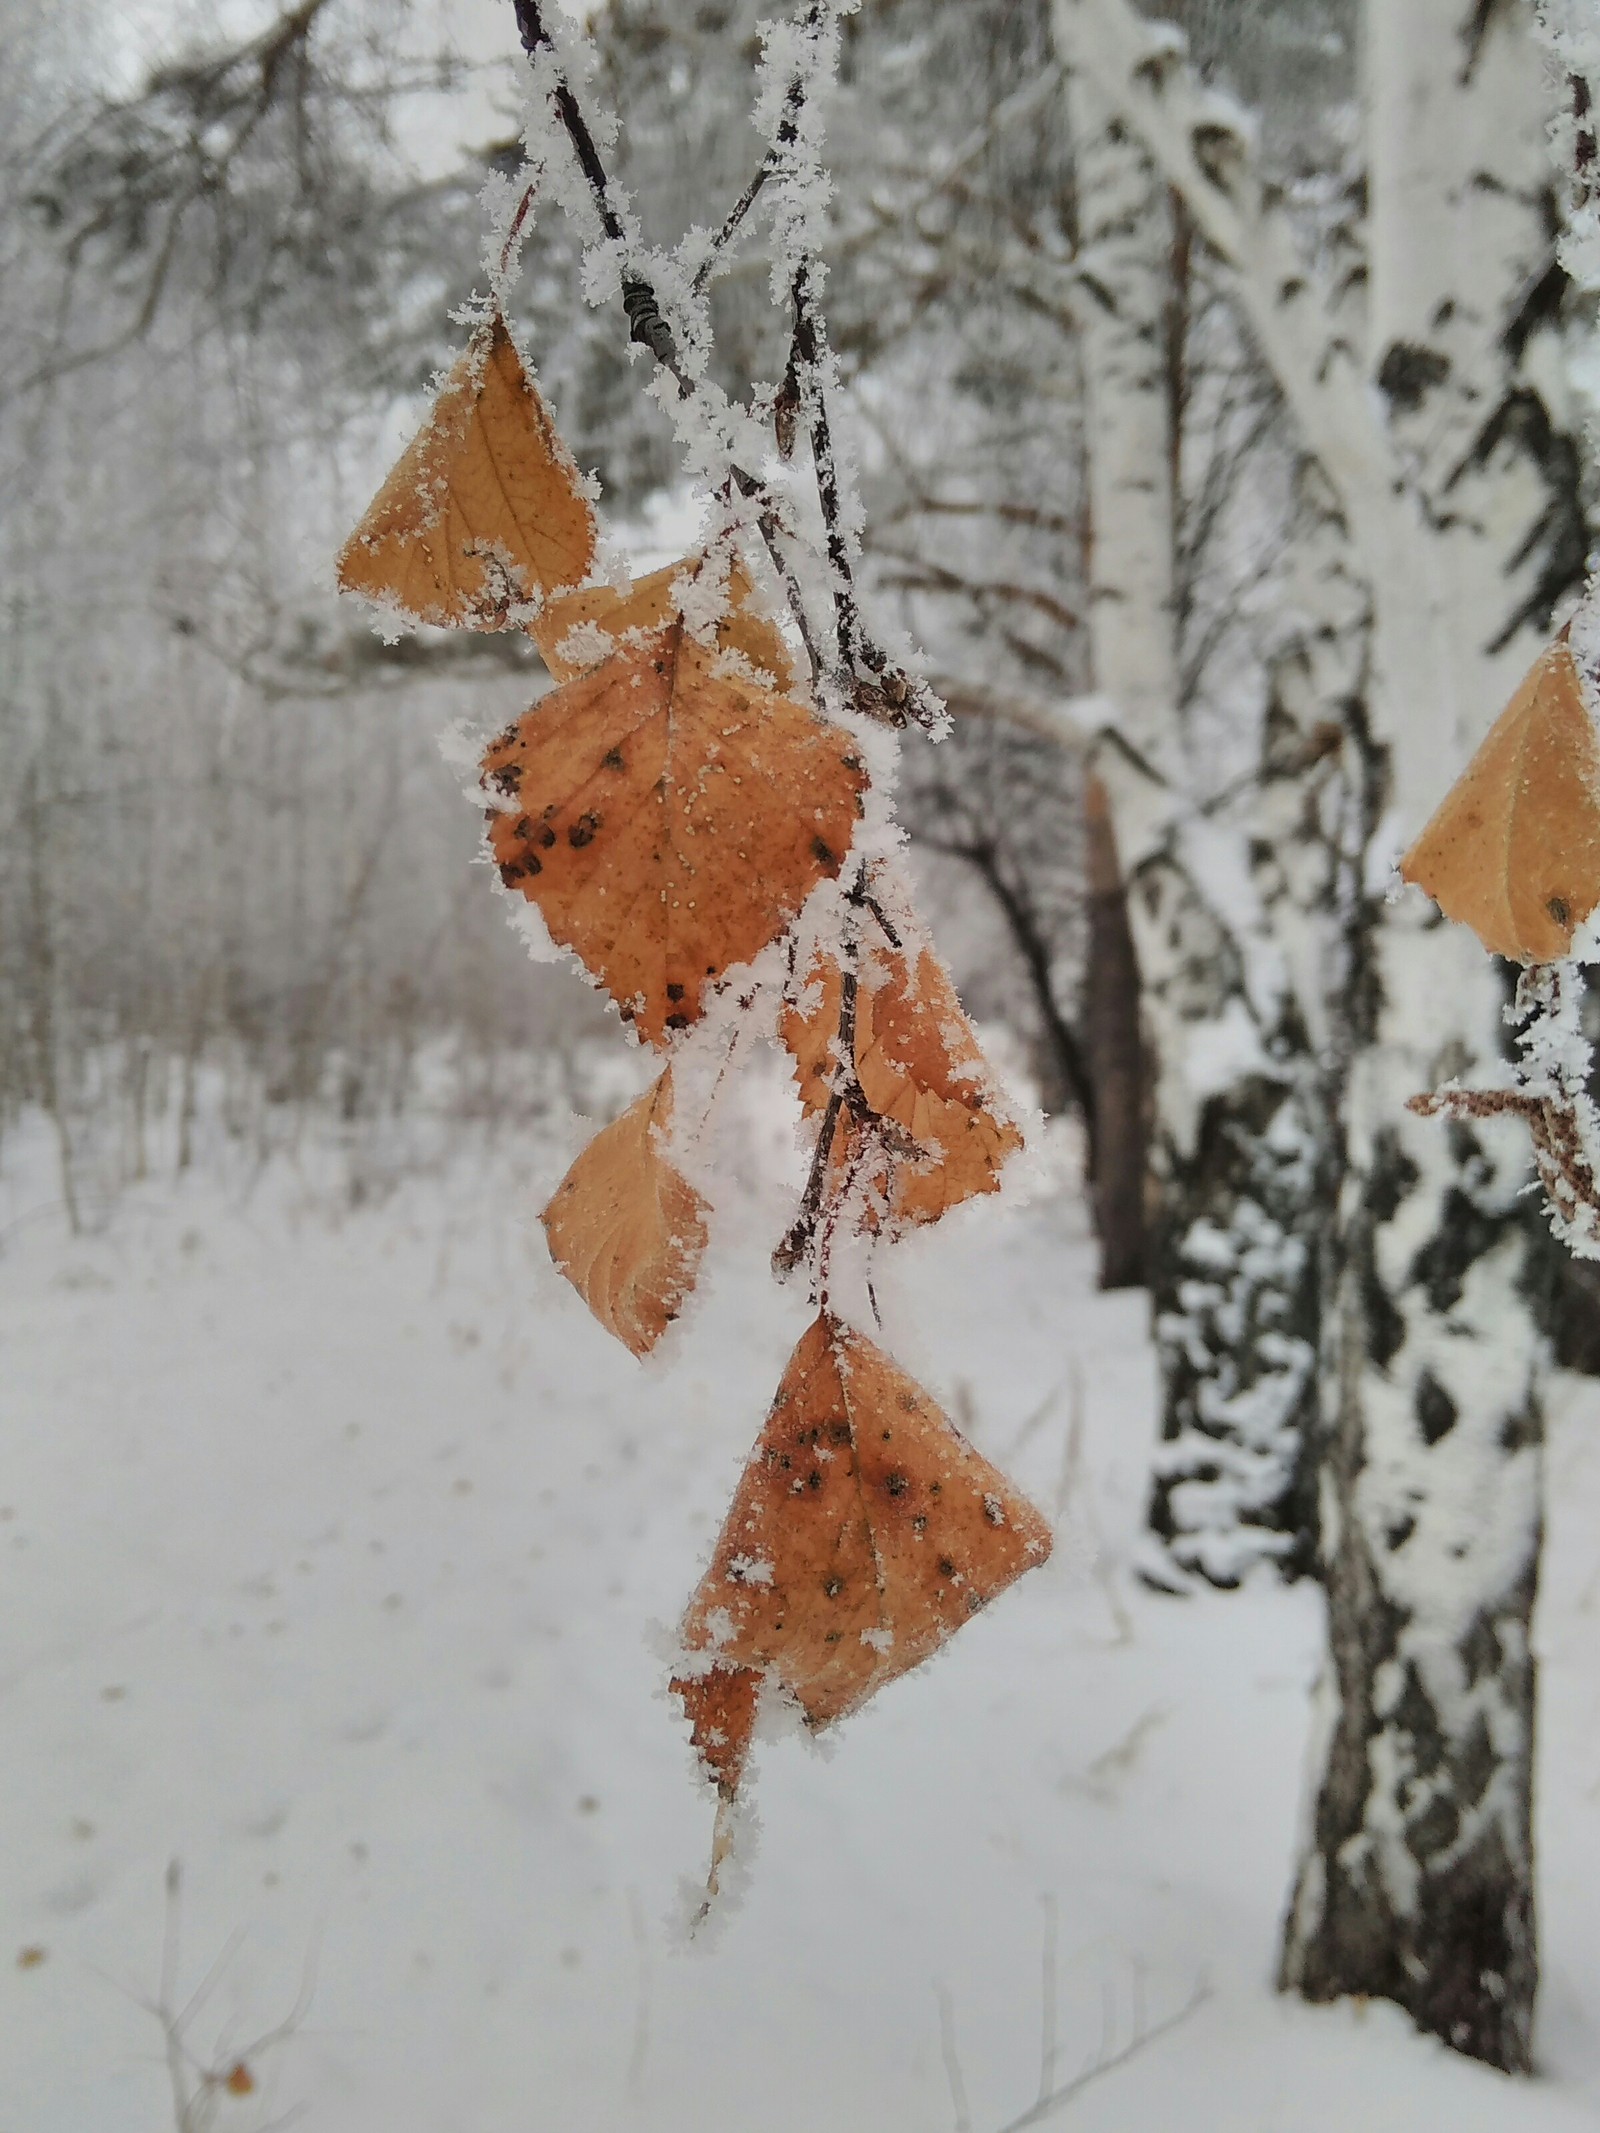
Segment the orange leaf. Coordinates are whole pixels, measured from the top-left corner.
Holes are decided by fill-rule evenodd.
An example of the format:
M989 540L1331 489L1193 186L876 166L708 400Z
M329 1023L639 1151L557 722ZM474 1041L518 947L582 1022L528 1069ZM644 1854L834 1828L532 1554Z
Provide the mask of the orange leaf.
M891 1160L887 1199L891 1229L935 1221L956 1204L998 1188L1001 1167L1022 1145L1022 1134L1005 1106L948 975L928 945L908 939L906 946L875 945L861 960L855 1006L855 1067L862 1094L873 1111L897 1124L924 1152L921 1158ZM784 1006L780 1032L795 1060L802 1104L813 1113L825 1109L837 1071L837 1046L843 990L842 967L833 956L819 952L797 1001ZM839 1164L848 1162L859 1143L860 1126L853 1124L840 1138Z
M589 587L551 599L529 626L553 677L563 683L602 662L615 647L612 641L633 630L669 626L679 613L672 597L672 583L690 566L681 562L635 581L625 595L606 587ZM737 557L728 572L728 612L716 629L718 647L742 653L767 685L789 692L797 682L787 645L774 623L753 608L754 586Z
M684 1648L709 1660L672 1683L694 1723L696 1744L725 1796L738 1787L760 1682L769 1677L794 1696L811 1726L822 1727L856 1708L885 1683L921 1663L986 1603L1050 1553L1050 1529L1032 1505L962 1438L924 1391L867 1339L826 1313L807 1331L792 1357L683 1626Z
M670 1122L673 1098L670 1068L643 1096L588 1144L566 1175L541 1217L554 1262L603 1325L640 1358L654 1348L692 1290L707 1240L708 1203L662 1156L657 1138Z
M760 1669L715 1661L705 1673L675 1677L670 1685L682 1703L691 1726L691 1742L724 1797L731 1799L738 1789L754 1728L759 1696L764 1676Z
M1548 962L1567 955L1574 930L1600 905L1600 745L1565 631L1540 657L1401 865L1403 876L1429 893L1448 917L1469 925L1489 951L1526 962Z
M866 773L846 736L789 699L710 675L710 659L679 624L614 654L602 667L551 692L492 744L484 757L484 782L494 793L515 799L516 811L492 812L487 836L502 879L538 905L555 940L573 949L652 1045L700 1018L708 985L777 939L819 880L838 873L854 832Z
M254 2076L245 2061L237 2061L228 2074L223 2084L228 2093L237 2096L249 2095L255 2091L257 2085Z
M425 623L487 629L506 627L508 605L581 582L592 566L596 544L595 518L578 473L518 355L502 319L479 327L451 372L425 425L405 450L338 558L338 583Z

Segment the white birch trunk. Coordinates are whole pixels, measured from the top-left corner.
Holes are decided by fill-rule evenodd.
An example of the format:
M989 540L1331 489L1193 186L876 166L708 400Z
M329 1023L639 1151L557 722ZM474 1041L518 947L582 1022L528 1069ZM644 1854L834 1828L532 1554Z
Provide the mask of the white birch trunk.
M1372 1025L1351 1072L1335 1305L1332 1439L1322 1479L1331 1648L1326 1756L1285 1936L1282 1980L1313 1998L1382 1993L1457 2048L1513 2071L1530 2067L1537 1972L1531 1825L1534 1681L1529 1635L1540 1538L1540 1339L1531 1294L1523 1148L1458 1125L1433 1133L1403 1110L1405 1097L1452 1074L1479 1075L1500 1051L1502 988L1492 965L1460 929L1440 928L1417 900L1371 907ZM1484 26L1464 0L1373 1L1365 26L1371 191L1369 352L1398 462L1427 528L1402 577L1374 568L1376 727L1388 757L1389 813L1373 843L1375 863L1418 828L1532 656L1524 632L1491 649L1518 607L1513 560L1548 501L1540 467L1510 446L1483 458L1474 451L1514 383L1502 339L1515 296L1541 259L1542 91L1521 15L1498 10Z
M1343 330L1324 275L1297 256L1287 220L1251 167L1247 142L1218 118L1166 42L1122 0L1057 0L1082 23L1102 84L1232 271L1237 302L1324 477L1371 601L1371 688L1347 720L1356 819L1341 911L1343 1026L1331 1029L1333 1065L1346 1059L1340 1211L1332 1294L1331 1424L1321 1486L1331 1645L1322 1772L1285 1939L1282 1980L1313 1998L1381 1993L1456 2047L1512 2070L1529 2066L1536 1975L1531 1834L1533 1675L1528 1634L1538 1561L1541 1346L1529 1294L1523 1151L1460 1125L1436 1131L1404 1112L1408 1094L1492 1059L1500 1044L1498 976L1466 935L1440 926L1417 898L1390 907L1383 896L1392 859L1422 822L1530 659L1551 579L1540 558L1574 516L1567 423L1515 322L1544 265L1542 95L1521 10L1457 0L1370 0L1367 12L1371 296L1365 336Z
M1120 742L1099 751L1127 877L1151 1077L1151 1291L1163 1386L1162 1447L1153 1481L1145 1576L1168 1589L1184 1589L1193 1575L1234 1586L1260 1561L1306 1567L1312 1523L1304 1456L1315 1408L1320 1137L1306 1107L1306 1056L1264 910L1253 890L1244 829L1194 824L1179 666L1174 582L1179 444L1168 371L1176 233L1167 178L1106 100L1104 80L1077 48L1084 23L1077 7L1058 9L1078 176L1078 304L1088 445L1090 630L1094 690L1114 705ZM1220 867L1231 885L1226 912L1207 893Z

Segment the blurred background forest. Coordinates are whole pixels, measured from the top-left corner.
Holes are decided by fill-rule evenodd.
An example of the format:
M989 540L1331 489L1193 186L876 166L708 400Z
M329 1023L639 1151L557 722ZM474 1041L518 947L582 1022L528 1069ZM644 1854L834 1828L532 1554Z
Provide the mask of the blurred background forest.
M1068 1145L1094 1252L1036 1261L1069 1318L1093 1287L1149 1292L1111 1325L1158 1389L1105 1558L1117 1637L1151 1597L1321 1581L1331 1635L1321 1793L1303 1833L1279 1976L1309 1999L1386 1996L1462 2053L1520 2072L1532 2059L1534 1663L1549 1363L1600 1367L1600 1297L1538 1219L1516 1130L1408 1118L1417 1089L1499 1070L1508 973L1394 886L1393 865L1580 591L1600 501L1584 435L1596 388L1592 306L1560 264L1563 193L1546 146L1551 90L1524 0L866 0L848 16L827 133L834 188L826 290L843 432L865 504L862 599L884 642L916 645L954 717L946 740L905 737L898 799L935 937L987 1039ZM530 962L481 861L479 817L438 737L500 727L550 684L529 638L422 630L389 642L333 590L333 558L465 337L452 316L482 283L483 193L521 170L526 84L509 0L0 2L8 57L0 92L0 1168L49 1142L48 1212L73 1239L108 1236L124 1203L184 1177L258 1181L305 1144L337 1148L343 1212L445 1171L457 1150L617 1105L616 1029L570 969ZM760 155L747 115L768 0L605 0L582 96L625 120L606 152L654 246L721 218ZM549 197L528 240L512 321L578 462L601 477L606 530L643 570L683 555L698 513L617 307L583 303L581 246ZM772 300L767 225L754 214L711 285L720 380L736 395L783 376L791 326Z
M387 647L332 596L330 558L457 341L447 315L474 283L484 177L517 161L518 101L508 12L328 3L270 23L192 8L15 10L6 95L3 461L6 606L0 859L0 1126L38 1103L60 1134L63 1191L92 1223L125 1177L192 1155L207 1064L209 1125L268 1149L310 1103L359 1121L418 1101L428 1062L467 1109L528 1100L532 1054L568 1051L599 1019L577 981L528 966L474 865L477 825L437 758L436 733L463 714L492 726L544 684L536 652L515 640L420 637ZM907 812L937 886L940 938L975 1012L1017 1032L1051 1111L1081 1096L1086 910L1081 751L1056 707L1088 693L1081 370L1063 277L1072 149L1037 79L1051 61L1044 7L894 3L853 18L833 136L841 228L830 298L864 481L875 606L926 646L935 674L973 701L952 742L907 762ZM1181 289L1173 374L1196 404L1179 547L1185 704L1218 793L1251 757L1272 647L1277 527L1289 505L1280 409L1196 264ZM669 239L743 182L755 10L624 4L597 16L606 90L629 115L620 164L656 240ZM685 519L671 439L609 325L577 301L571 240L552 211L536 227L521 323L563 427L625 528ZM1181 9L1199 57L1263 110L1269 155L1308 190L1337 180L1353 82L1350 10L1328 0L1262 9L1209 2ZM779 375L785 350L756 245L717 289L728 380Z

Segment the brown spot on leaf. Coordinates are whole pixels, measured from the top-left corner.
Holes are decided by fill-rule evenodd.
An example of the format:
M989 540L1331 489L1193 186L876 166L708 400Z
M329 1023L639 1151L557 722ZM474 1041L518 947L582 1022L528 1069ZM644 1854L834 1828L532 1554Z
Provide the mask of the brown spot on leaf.
M858 1706L882 1684L920 1663L969 1617L971 1594L992 1597L1049 1553L1049 1530L1035 1509L923 1399L916 1420L898 1429L895 1465L887 1466L874 1421L887 1408L895 1410L909 1382L882 1350L825 1313L800 1341L722 1529L708 1573L690 1603L682 1634L686 1650L714 1654L716 1665L769 1677L795 1696L809 1724L823 1726ZM966 1584L956 1593L926 1547L916 1546L912 1522L883 1503L895 1478L905 1488L934 1474L950 1480L942 1505L929 1514L945 1558L966 1563ZM808 1434L844 1413L851 1446L819 1470L802 1516L780 1474ZM731 1562L753 1555L772 1566L768 1582L730 1584ZM1004 1503L1005 1520L997 1527L984 1508L990 1500ZM681 1680L674 1684L693 1716L697 1705Z
M750 961L785 928L823 873L801 813L821 812L831 854L848 848L860 773L846 768L843 738L798 702L711 675L709 656L678 625L644 649L628 648L542 699L518 726L513 742L495 742L482 766L488 782L514 760L528 812L567 832L536 883L523 883L557 941L575 951L616 1000L634 1003L638 1031L654 1045L703 1014L704 972ZM612 751L623 753L626 767L608 785L606 836L582 836L591 781ZM495 860L512 857L517 816L507 812L488 827ZM701 773L715 755L732 775L711 779ZM681 1003L668 999L667 984L683 987Z

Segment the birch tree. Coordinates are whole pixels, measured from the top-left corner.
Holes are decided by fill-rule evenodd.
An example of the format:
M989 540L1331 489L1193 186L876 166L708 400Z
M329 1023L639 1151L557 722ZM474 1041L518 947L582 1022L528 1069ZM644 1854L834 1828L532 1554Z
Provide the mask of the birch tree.
M1310 1110L1307 1041L1249 855L1262 841L1258 799L1275 768L1265 752L1239 760L1235 734L1223 751L1199 704L1207 646L1226 601L1199 608L1196 579L1227 487L1271 414L1271 386L1255 399L1195 381L1189 367L1197 338L1219 326L1189 209L1119 110L1095 64L1094 27L1071 8L1057 10L1057 38L1066 61L1079 202L1077 312L1084 378L1086 478L1093 529L1089 619L1094 683L1110 709L1101 767L1114 795L1118 843L1127 869L1153 1075L1153 1311L1163 1382L1162 1444L1152 1491L1150 1581L1182 1588L1194 1574L1230 1586L1263 1559L1302 1569L1310 1552L1306 1468L1315 1402L1320 1211L1315 1187L1326 1139Z
M1537 71L1524 26L1513 12L1439 0L1365 11L1369 291L1359 337L1237 138L1218 146L1215 122L1175 54L1115 0L1065 0L1110 95L1229 269L1237 302L1327 489L1371 608L1371 675L1365 702L1344 706L1352 829L1332 1043L1350 1056L1342 1100L1322 1508L1332 1650L1322 1697L1323 1764L1284 1942L1283 1982L1313 1998L1379 1993L1460 2049L1514 2070L1529 2066L1535 1973L1531 1832L1533 1677L1528 1628L1538 1569L1541 1344L1530 1297L1521 1151L1466 1127L1423 1141L1402 1110L1409 1092L1496 1054L1501 990L1478 956L1442 939L1421 904L1383 900L1392 855L1430 809L1440 760L1457 760L1500 703L1570 572L1560 537L1573 512L1563 410L1534 385L1549 346L1534 294L1549 285Z

